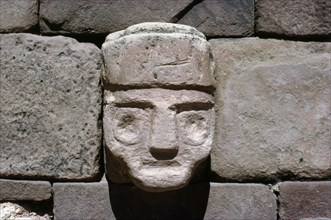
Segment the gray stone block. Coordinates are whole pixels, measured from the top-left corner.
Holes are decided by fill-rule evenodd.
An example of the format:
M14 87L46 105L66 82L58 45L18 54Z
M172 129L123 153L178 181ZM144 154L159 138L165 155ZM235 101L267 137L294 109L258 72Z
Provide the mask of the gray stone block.
M210 41L212 46L216 64L216 75L219 83L216 95L216 128L215 143L211 153L211 168L216 180L224 179L249 180L256 178L275 179L288 177L301 178L324 178L329 177L331 168L330 106L331 102L330 86L331 82L330 71L330 43L308 42L299 42L276 40L264 40L256 38L245 38L247 39L215 40Z
M0 32L24 32L29 30L38 24L38 0L0 0Z
M277 1L269 0L258 0L256 8L257 17L256 26L256 30L258 34L275 34L291 36L300 36L323 35L331 35L331 1L319 0L294 0L290 1L284 0Z
M322 220L331 219L331 181L326 182L287 182L281 183L279 187L280 197L280 219L285 220L294 220L298 219L311 220Z
M232 1L224 0L205 0L200 3L196 5L182 18L177 22L179 23L189 25L194 27L209 37L226 36L251 36L254 31L254 0L230 0Z
M236 220L259 219L277 220L277 211L276 213L277 206L276 201L276 197L273 193L267 186L260 184L239 184L231 183L225 184L215 183L211 183L210 187L208 203L205 216L204 217L205 220L213 220L217 219Z
M190 4L194 0L183 0L179 1L175 0L162 0L158 1L142 0L138 1L124 0L126 1L121 0L105 1L106 0L90 1L86 0L76 1L59 0L55 1L51 0L40 0L40 27L42 33L100 33L105 34L110 33L124 29L131 25L144 22L152 21L167 22L171 21L174 17Z
M54 203L54 220L74 219L95 220L93 219L103 220L116 219L113 214L110 202L109 197L108 183L104 181L96 183L53 183Z
M51 194L51 185L49 182L45 181L28 181L10 180L0 179L0 201L22 201L26 200L35 201L41 201L50 199L52 195Z
M97 177L99 170L99 153L101 145L101 131L99 118L101 113L101 93L100 80L102 65L100 50L95 45L79 43L73 39L61 36L55 37L44 37L28 34L4 34L0 36L1 57L0 92L1 96L0 125L0 176L5 177L19 177L59 179L76 180L89 180Z

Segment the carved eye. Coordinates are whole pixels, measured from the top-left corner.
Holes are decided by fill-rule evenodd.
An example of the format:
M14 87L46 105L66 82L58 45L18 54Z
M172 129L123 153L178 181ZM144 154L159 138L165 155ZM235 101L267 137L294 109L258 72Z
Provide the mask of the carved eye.
M146 128L146 124L147 114L144 110L140 109L128 108L118 108L115 115L114 120L114 128L113 126L114 135L115 139L116 139L124 144L129 145L135 144L141 141L142 137L142 133Z
M203 144L207 139L209 135L210 131L210 111L206 111L203 110L199 111L188 111L182 112L177 115L177 121L179 126L179 130L182 137L181 138L183 139L184 143L195 146Z

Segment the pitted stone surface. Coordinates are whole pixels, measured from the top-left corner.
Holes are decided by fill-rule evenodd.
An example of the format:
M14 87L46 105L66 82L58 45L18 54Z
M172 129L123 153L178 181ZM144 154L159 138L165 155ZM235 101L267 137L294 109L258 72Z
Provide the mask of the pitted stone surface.
M331 219L331 181L326 182L287 182L281 183L279 187L280 197L280 219L285 220L294 220L298 219L302 220L324 220Z
M97 176L99 168L99 153L101 142L101 131L99 118L101 110L101 98L100 77L102 69L102 64L100 51L95 45L79 43L74 39L63 37L44 37L28 34L7 34L1 36L1 80L0 92L1 96L0 131L0 176L5 177L25 177L34 178L47 177L51 179L91 179Z
M211 183L210 187L208 203L205 216L204 217L205 220L223 219L232 220L241 220L252 219L277 220L277 211L276 213L277 206L276 201L276 197L273 193L267 186L260 184L230 184L232 183L225 184L215 183Z
M103 181L96 183L54 183L53 187L54 199L54 220L73 219L90 219L111 220L116 219L113 213L111 206L108 185L107 181ZM126 203L121 205L126 206ZM129 212L128 210L125 211Z
M184 17L179 20L178 23L189 25L194 27L209 37L226 36L249 36L253 34L254 30L254 0L230 0L232 1L224 0L205 0L200 3L194 6L191 10L186 13Z
M285 0L276 1L270 0L258 0L257 3L256 10L257 16L256 29L258 33L267 34L275 34L291 36L331 35L331 2L323 0L293 0L289 1Z
M34 201L40 201L50 199L52 195L51 194L51 185L49 182L45 181L28 181L10 180L0 179L0 201L21 201L25 200Z
M37 213L31 212L30 212L21 206L17 204L8 202L4 203L1 203L0 206L0 219L5 220L51 220L51 217L47 214L46 214L42 216L35 214Z
M187 7L194 0L160 0L156 1L144 0L135 1L129 0L116 0L108 1L100 0L96 2L87 0L76 1L58 0L40 0L40 25L42 33L101 33L106 34L121 30L138 23L155 21L162 22L169 22L173 20L175 16Z
M144 23L130 27L126 30L109 35L102 47L106 69L104 77L106 84L114 84L136 86L157 86L161 85L166 86L180 85L185 86L210 86L214 83L213 72L213 67L211 63L209 44L201 33L189 26L160 23Z
M189 181L206 172L204 163L208 157L213 140L214 132L214 97L208 93L214 88L213 65L209 45L203 34L191 27L184 25L160 23L143 23L129 27L125 30L108 35L102 49L105 64L104 81L104 115L103 119L107 178L112 182L117 183L133 182L137 186L144 190L154 192L161 192L179 189L187 185Z
M330 134L330 86L331 82L330 69L330 43L281 41L282 40L265 40L254 38L225 40L210 40L216 62L216 73L219 83L216 101L216 142L213 146L211 156L211 168L215 178L245 180L256 178L275 179L282 177L309 178L325 178L330 176L331 167Z
M106 155L106 164L108 177L114 182L119 183L128 181L126 177L127 175L136 185L145 190L152 191L163 191L172 190L183 187L187 185L198 165L208 157L213 139L214 125L213 97L203 92L191 90L142 89L140 90L133 90L113 92L105 92L104 123Z
M27 31L32 28L38 24L38 0L0 0L0 32L22 32Z

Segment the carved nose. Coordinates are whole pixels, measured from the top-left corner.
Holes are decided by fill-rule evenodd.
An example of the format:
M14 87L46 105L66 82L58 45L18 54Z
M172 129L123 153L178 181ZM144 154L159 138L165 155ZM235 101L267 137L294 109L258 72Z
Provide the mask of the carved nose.
M176 130L175 117L174 113L165 111L163 112L157 112L154 119L152 129L151 139L150 152L155 159L162 160L170 160L177 156L178 150L177 137Z

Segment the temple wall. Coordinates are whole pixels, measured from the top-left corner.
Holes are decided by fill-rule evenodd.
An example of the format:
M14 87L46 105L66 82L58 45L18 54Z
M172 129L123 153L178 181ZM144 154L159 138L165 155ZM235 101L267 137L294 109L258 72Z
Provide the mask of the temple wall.
M7 212L9 206L7 202L15 203L25 208L27 213L36 212L43 219L115 219L224 219L228 220L247 219L331 219L331 42L331 2L322 0L295 0L291 1L253 0L159 0L155 1L103 0L88 1L46 0L0 0L0 192L0 219L12 219ZM202 174L194 179L184 188L167 192L146 192L131 183L113 183L105 178L103 127L104 90L106 86L101 77L107 70L101 49L107 35L143 22L167 22L192 26L205 35L210 45L214 68L215 88L212 92L215 97L215 133L210 155L202 168ZM202 92L212 93L210 88L201 86Z

